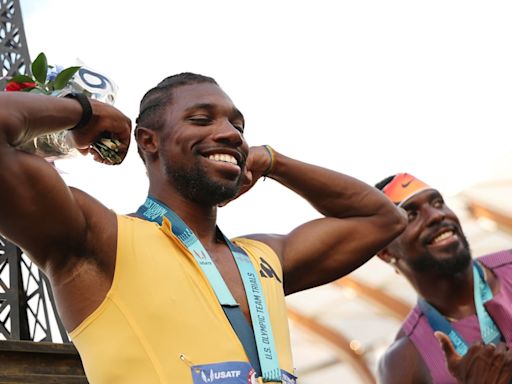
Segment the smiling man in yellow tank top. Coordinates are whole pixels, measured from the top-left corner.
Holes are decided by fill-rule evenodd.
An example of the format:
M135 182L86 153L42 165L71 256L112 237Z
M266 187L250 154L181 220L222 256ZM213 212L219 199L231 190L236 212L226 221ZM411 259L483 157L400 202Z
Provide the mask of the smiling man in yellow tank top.
M386 197L372 187L343 174L288 158L267 146L250 147L244 140L244 116L212 78L185 73L166 78L142 98L135 136L150 182L148 198L134 214L126 216L116 214L82 191L67 187L53 168L42 159L15 149L23 142L46 132L71 128L70 136L78 148L87 149L98 137L107 133L120 141L122 158L129 144L130 121L116 109L95 101L73 100L26 94L0 94L0 232L25 249L50 278L63 321L80 353L90 382L94 384L165 383L209 383L218 384L275 382L295 383L284 299L285 295L333 281L361 265L403 230L406 219ZM261 176L267 176L300 195L325 217L301 225L286 235L256 234L228 240L216 225L217 207L249 190ZM270 219L277 212L266 212Z

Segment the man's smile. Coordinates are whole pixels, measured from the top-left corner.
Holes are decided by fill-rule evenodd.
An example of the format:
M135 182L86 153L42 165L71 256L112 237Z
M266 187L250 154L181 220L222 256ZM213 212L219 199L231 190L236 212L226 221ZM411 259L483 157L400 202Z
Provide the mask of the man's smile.
M449 225L445 225L427 237L427 246L432 247L442 247L459 241L460 239L458 232L453 226Z
M238 165L238 163L236 159L232 155L220 153L215 153L217 154L212 154L208 156L208 159L211 160L217 161L230 163L236 165Z
M444 231L440 234L435 237L430 243L431 244L439 244L445 242L449 239L451 240L452 237L456 237L456 234L451 230L446 230L448 231Z
M235 175L240 175L245 164L245 155L241 152L235 149L225 147L221 148L217 147L217 148L200 151L200 155L209 163L214 167L220 171Z
M219 166L223 166L227 168L235 169L236 166L237 173L241 171L245 164L246 155L240 151L236 149L227 147L217 147L199 151L200 155L209 161L214 163Z

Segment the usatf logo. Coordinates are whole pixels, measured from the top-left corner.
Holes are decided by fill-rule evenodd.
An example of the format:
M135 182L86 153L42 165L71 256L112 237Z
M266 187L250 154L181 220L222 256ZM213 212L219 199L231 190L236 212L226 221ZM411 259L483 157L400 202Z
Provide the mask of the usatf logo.
M261 277L266 278L275 278L279 283L283 283L279 277L273 268L267 261L260 257L260 262L261 260L260 267L260 273Z
M222 363L218 363L202 365L197 365L192 367L192 378L194 384L258 384L258 380L255 371L248 362L224 362Z
M209 374L204 371L201 372L201 377L204 383L214 383L219 380L230 379L239 377L241 375L241 371L239 370L223 371L218 371L216 372L211 369L210 368Z

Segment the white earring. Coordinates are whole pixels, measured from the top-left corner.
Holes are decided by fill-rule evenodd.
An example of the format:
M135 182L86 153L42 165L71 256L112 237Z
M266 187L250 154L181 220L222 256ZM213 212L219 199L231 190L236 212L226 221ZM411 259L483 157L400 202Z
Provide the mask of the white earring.
M393 257L391 257L389 261L389 262L393 267L395 271L395 273L400 274L400 272L397 266L397 258Z

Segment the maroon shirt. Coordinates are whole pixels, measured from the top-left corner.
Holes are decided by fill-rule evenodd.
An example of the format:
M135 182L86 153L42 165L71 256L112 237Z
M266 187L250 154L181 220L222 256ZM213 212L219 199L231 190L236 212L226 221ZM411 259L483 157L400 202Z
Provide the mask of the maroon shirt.
M484 304L486 309L500 330L508 346L512 348L512 250L506 250L481 257L477 259L495 274L499 283L499 290L492 299ZM416 305L402 325L402 330L414 344L429 370L434 384L457 384L457 380L449 373L443 351L430 326L427 319ZM480 328L476 314L475 314L452 323L453 328L461 335L468 345L481 340Z

